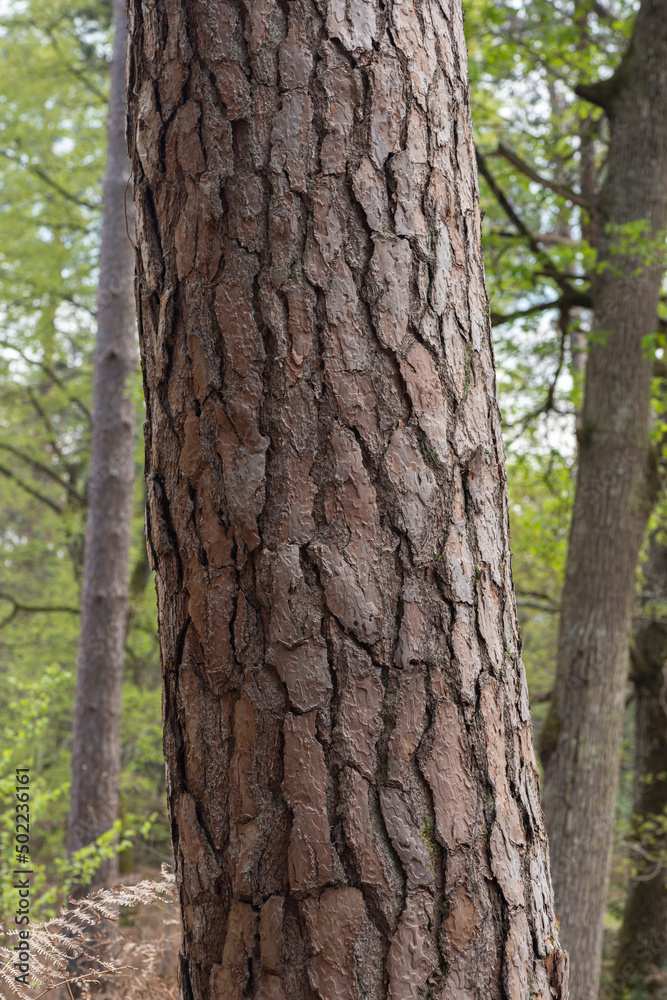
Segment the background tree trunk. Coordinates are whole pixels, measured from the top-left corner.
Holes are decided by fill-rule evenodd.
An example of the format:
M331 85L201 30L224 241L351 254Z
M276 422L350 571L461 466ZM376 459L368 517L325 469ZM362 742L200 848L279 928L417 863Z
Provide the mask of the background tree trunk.
M188 1000L380 998L565 998L566 957L558 948L510 569L505 479L484 278L461 5L330 1L328 12L314 2L179 0L167 6L136 0L131 3L130 136L137 210L140 328L148 416L146 441L149 549L157 572L169 808L183 919L182 996Z
M667 808L667 625L663 610L667 599L667 549L653 537L645 569L644 608L635 630L631 677L635 692L635 776L633 822L629 840L635 873L630 880L610 995L615 1000L624 1000L630 991L633 996L664 996L667 959L667 832L664 827Z
M136 363L136 351L133 282L134 256L125 226L124 199L129 170L125 138L126 15L123 0L116 0L114 7L115 30L108 123L108 156L103 188L103 216L93 390L92 439L82 597L82 613L72 743L72 774L68 840L70 853L90 843L111 828L117 819L121 760L120 734L122 684L129 581L129 559L134 473L135 410L127 388ZM93 885L110 884L117 876L117 857L103 862L94 878Z
M599 199L598 270L593 282L595 336L587 361L576 492L563 597L555 697L541 739L545 773L544 803L551 844L553 879L564 944L570 952L573 1000L594 1000L598 993L603 923L612 842L636 565L650 507L649 434L651 363L642 342L654 331L663 265L660 232L667 219L667 4L662 0L643 0L629 49L612 81L580 91L605 106L612 132L605 178ZM623 237L613 227L644 222L649 227L643 238L658 239L652 259L642 259L635 249L641 235L627 228Z

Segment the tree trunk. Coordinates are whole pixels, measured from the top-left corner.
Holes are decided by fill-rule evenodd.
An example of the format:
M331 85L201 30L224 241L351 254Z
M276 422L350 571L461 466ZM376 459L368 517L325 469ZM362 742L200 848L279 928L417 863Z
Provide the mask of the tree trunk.
M72 778L67 850L73 853L111 829L117 819L121 757L120 752L121 701L125 635L128 608L129 562L134 474L135 409L126 388L136 363L136 350L133 287L134 256L126 229L124 199L129 170L124 131L125 117L126 14L122 0L114 0L115 29L108 122L107 167L103 185L103 217L94 368L91 458L82 597L82 611L72 743ZM94 877L93 885L110 884L117 876L117 857L104 861Z
M480 227L461 4L331 0L328 10L310 0L176 0L168 6L135 0L131 3L130 134L137 209L140 327L147 407L147 529L157 583L164 684L165 749L173 845L183 915L182 996L188 1000L380 998L565 998L567 960L558 947L510 570L505 479L480 241Z
M631 676L635 692L635 776L633 820L629 841L635 872L630 881L610 995L615 1000L623 1000L627 995L653 997L664 996L667 961L667 886L665 866L667 859L667 832L664 825L667 812L667 703L666 699L667 629L663 611L667 595L667 549L654 538L651 542L645 573L646 605L636 627ZM654 974L662 970L662 981Z
M594 1000L597 994L601 958L602 934L614 821L636 563L650 508L649 429L651 366L643 341L654 331L662 272L662 247L667 211L667 5L664 0L644 0L638 13L630 48L613 80L581 91L604 104L612 130L605 178L599 199L598 268L593 283L595 333L587 362L575 501L563 598L555 696L541 739L545 773L544 803L551 844L553 879L564 944L570 950L573 1000ZM655 242L645 260L637 223L648 225L642 239Z

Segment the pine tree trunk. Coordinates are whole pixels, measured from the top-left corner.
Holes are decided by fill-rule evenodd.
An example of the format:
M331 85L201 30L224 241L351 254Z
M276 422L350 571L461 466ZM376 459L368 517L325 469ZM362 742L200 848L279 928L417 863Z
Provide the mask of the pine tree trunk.
M130 136L137 210L140 327L147 407L147 528L157 581L164 687L165 748L174 853L183 914L182 995L187 1000L386 998L565 998L567 960L558 947L510 570L505 479L485 288L461 4L331 0L328 9L309 0L175 0L168 6L135 0L131 3Z
M544 805L550 837L554 885L563 941L570 953L572 1000L593 1000L597 997L605 904L613 833L636 565L651 503L649 452L649 414L652 372L644 341L654 331L663 265L662 256L667 209L667 8L664 0L643 0L629 50L613 80L587 92L605 105L611 130L606 176L599 199L598 270L593 282L595 332L587 362L575 500L563 597L555 697L541 737L545 776ZM646 223L647 231L640 235L636 223ZM654 241L647 258L645 252L649 240Z
M134 473L135 410L127 388L136 363L135 314L133 290L134 255L126 229L124 199L129 170L125 138L126 15L123 0L114 0L115 36L111 69L107 165L103 186L103 215L94 371L91 458L82 597L82 614L73 729L71 799L68 830L68 851L74 852L110 830L117 819L121 757L120 750L121 696L129 582L129 561ZM93 885L110 884L117 876L117 857L103 862L94 879Z
M667 595L667 549L654 538L651 542L645 573L646 606L635 630L631 677L635 693L635 762L633 824L628 840L632 848L630 857L635 871L630 880L610 996L615 1000L624 1000L630 991L633 996L664 996L667 961L667 832L664 827L667 810L667 685L667 627L663 611ZM661 970L662 980L654 974Z

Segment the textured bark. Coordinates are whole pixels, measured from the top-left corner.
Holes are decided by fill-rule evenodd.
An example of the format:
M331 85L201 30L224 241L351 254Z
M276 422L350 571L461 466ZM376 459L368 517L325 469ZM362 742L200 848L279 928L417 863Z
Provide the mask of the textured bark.
M73 727L71 798L68 831L68 850L72 852L90 843L111 828L118 817L120 766L121 696L129 584L129 560L134 472L135 410L126 386L136 366L135 310L133 291L134 255L127 234L123 200L130 169L125 140L125 103L126 19L124 4L116 0L114 7L115 35L111 72L107 164L103 187L103 214L94 370L91 457L82 596L82 614ZM103 862L94 879L94 884L108 884L117 876L117 858Z
M606 84L603 98L612 130L605 178L599 198L598 263L602 266L593 281L595 335L587 362L575 501L563 598L555 696L541 739L545 773L544 803L551 844L553 878L563 941L570 953L573 1000L593 1000L597 995L601 956L603 920L612 843L636 562L650 507L649 418L652 367L643 346L644 337L654 332L663 261L648 262L632 252L618 253L618 238L607 227L647 220L651 237L664 229L667 215L667 4L662 0L644 0L637 16L632 42L612 85Z
M651 542L645 573L646 606L636 626L631 675L635 693L635 775L633 823L629 841L633 848L631 856L636 872L629 885L610 995L615 1000L622 1000L627 996L664 996L664 981L660 984L654 973L667 967L667 834L664 823L667 812L667 702L665 697L667 677L667 624L661 612L667 600L667 549L654 538Z
M173 845L183 915L182 996L190 1000L381 998L565 998L567 960L558 947L510 570L506 489L485 291L461 4L308 0L177 0L168 5L132 0L131 15L130 123L140 256L138 289L147 411L147 528L157 582L164 681L165 748Z

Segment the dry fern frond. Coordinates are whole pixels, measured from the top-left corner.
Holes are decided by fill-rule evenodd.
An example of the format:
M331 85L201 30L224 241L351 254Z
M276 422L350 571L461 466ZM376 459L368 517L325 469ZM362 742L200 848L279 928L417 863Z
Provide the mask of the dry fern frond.
M165 1000L176 1000L175 974L169 959L177 949L176 930L179 925L175 909L176 890L174 877L163 868L161 881L144 880L134 885L121 885L98 890L73 903L70 909L63 909L57 917L29 927L30 988L16 980L16 947L21 941L18 928L0 928L0 981L18 1000L35 1000L70 984L77 983L77 992L84 998L91 995L91 990L104 978L106 995L122 996L124 1000L148 1000L149 996ZM115 929L111 943L111 958L106 952L101 956L99 930L104 921L117 921L122 908L149 908L157 905L160 911L158 921L149 921L153 939L136 942L126 928ZM81 974L71 974L75 962Z

